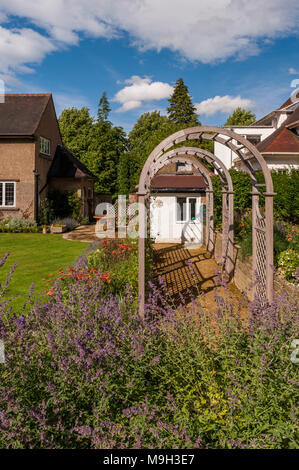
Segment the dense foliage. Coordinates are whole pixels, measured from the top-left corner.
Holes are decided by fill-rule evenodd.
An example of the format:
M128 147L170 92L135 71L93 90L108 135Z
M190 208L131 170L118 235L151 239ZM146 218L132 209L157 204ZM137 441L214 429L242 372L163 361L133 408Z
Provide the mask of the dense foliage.
M35 221L30 220L28 219L24 219L17 217L12 217L8 219L0 221L0 232L9 233L34 233L38 232L38 227Z
M138 270L137 247L137 240L105 239L99 242L95 242L90 249L91 251L87 258L87 264L89 269L96 269L102 272L109 272L110 284L105 286L105 293L109 292L115 295L121 296L125 294L127 286L128 285L133 293L136 295L138 291Z
M272 170L271 173L275 193L274 202L274 216L278 219L282 219L291 223L298 223L299 217L299 194L297 189L299 186L299 170L291 169L288 171L278 171ZM248 173L230 169L229 172L232 178L234 190L234 207L237 212L243 213L251 209L252 200L251 197L252 186L250 177ZM221 223L222 204L221 187L220 177L216 176L213 179L213 183L215 203L215 220L217 226ZM264 183L263 173L257 173L257 178L259 183ZM261 205L265 201L262 195L261 200Z
M59 118L59 124L63 142L88 168L94 174L99 178L95 185L95 190L99 193L106 193L115 195L117 191L117 180L116 176L120 159L127 148L127 141L125 132L121 127L113 126L108 119L110 108L106 93L103 94L99 102L97 117L96 120L91 117L88 108L75 109L77 108L66 109L62 112Z
M250 111L248 111L242 108L239 107L235 109L235 111L228 118L225 124L227 126L236 126L241 125L248 126L255 122L256 120L256 115Z
M292 282L296 278L298 282L299 274L299 250L295 250L290 248L280 253L278 261L279 268L279 272L288 280Z
M128 291L122 299L102 295L103 281L95 278L85 283L74 275L65 292L58 282L53 288L47 302L34 305L33 298L29 298L30 314L17 316L0 300L0 337L5 346L5 364L0 364L0 430L0 447L5 448L236 448L298 448L298 364L291 362L291 342L299 336L298 308L289 298L279 299L270 307L255 303L246 307L247 320L242 320L243 310L216 295L218 306L216 314L206 313L194 302L194 314L182 306L177 312L168 305L162 288L152 287L143 322L137 315L134 296ZM1 285L1 295L8 285Z
M70 217L80 221L82 217L81 215L82 201L81 197L74 191L62 192L57 190L52 192L48 194L49 204L53 209L54 214L56 218L63 218ZM53 218L48 222L48 223L52 222Z
M176 83L173 93L169 99L169 106L167 109L169 120L179 125L183 125L185 127L190 127L200 125L197 115L195 106L193 104L191 98L189 94L188 88L185 84L182 78L179 78Z

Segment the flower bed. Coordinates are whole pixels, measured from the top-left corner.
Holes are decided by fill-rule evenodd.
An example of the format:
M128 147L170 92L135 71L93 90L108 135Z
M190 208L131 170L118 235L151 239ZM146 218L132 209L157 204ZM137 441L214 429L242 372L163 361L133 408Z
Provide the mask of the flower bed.
M87 259L88 269L98 269L101 271L110 273L110 285L104 290L107 292L119 295L124 294L128 285L135 294L138 289L138 269L137 248L137 244L136 240L105 239L95 244L95 249L88 255Z
M36 223L36 222L27 219L23 219L16 217L12 217L9 219L0 221L0 232L7 233L37 233L38 231L38 227Z
M5 285L0 290L0 337L4 344L6 363L0 365L0 448L197 448L293 448L298 446L298 415L296 395L298 391L298 364L292 362L292 340L299 338L299 323L298 306L289 298L278 299L272 306L264 306L254 303L248 305L249 321L242 320L237 308L215 294L218 307L216 314L206 314L194 303L195 315L183 306L177 311L170 307L164 289L152 286L143 322L138 318L134 295L128 290L122 298L102 296L103 282L94 282L91 274L74 270L60 272L64 285L56 282L46 303L32 305L27 316L16 316L1 299Z

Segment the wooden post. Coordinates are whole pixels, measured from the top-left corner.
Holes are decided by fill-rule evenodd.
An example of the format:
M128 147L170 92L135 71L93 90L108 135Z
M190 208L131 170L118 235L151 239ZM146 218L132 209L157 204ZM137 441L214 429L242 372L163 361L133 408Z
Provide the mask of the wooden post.
M268 302L272 304L273 298L273 291L274 273L273 250L273 242L274 244L273 235L273 197L277 193L269 193L265 192L265 213L266 235L266 294Z
M206 239L207 237L206 243L207 251L210 253L214 253L214 203L213 190L207 189L206 190L206 195L207 199L206 204Z
M145 241L147 233L146 232L147 218L145 202L145 194L138 194L138 212L139 226L138 228L139 232L138 245L138 284L139 306L139 315L142 319L144 318L145 298Z
M228 251L228 217L227 196L227 190L224 188L222 188L222 258L221 262L224 263L223 266L226 267L226 263Z
M259 204L259 193L255 186L253 184L252 189L252 244L252 271L253 293L254 297L257 291L256 287L257 279L256 280L257 262L257 226L257 208Z
M229 276L231 277L233 273L234 269L234 193L233 191L229 191L227 192L228 196L228 245L226 263L226 270Z

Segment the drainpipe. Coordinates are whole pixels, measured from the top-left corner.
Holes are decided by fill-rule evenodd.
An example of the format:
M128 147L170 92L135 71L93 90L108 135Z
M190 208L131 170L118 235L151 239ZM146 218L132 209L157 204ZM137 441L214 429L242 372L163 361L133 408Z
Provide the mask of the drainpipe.
M34 214L34 218L37 223L38 221L38 213L39 213L38 209L39 201L38 184L38 179L40 175L37 169L33 170L33 171L35 178L35 197Z

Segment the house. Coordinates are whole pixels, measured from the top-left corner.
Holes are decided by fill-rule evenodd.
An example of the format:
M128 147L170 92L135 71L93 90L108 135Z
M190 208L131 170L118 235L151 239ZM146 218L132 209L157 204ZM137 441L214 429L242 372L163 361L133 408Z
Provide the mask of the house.
M151 237L158 243L181 243L197 245L201 245L204 241L204 219L206 199L206 184L204 179L201 175L198 170L188 163L170 163L159 170L153 178L151 182L150 216L151 220Z
M47 197L48 192L52 190L67 191L76 191L82 200L82 216L86 217L92 214L93 208L93 188L96 177L63 145L53 101L51 94L6 94L4 103L0 103L0 210L3 218L8 218L14 215L23 218L37 219L41 201Z
M274 169L281 170L292 167L299 169L299 100L293 102L290 98L278 108L249 126L237 126L229 127L231 130L243 136L250 142L255 145L262 155L267 163L270 169ZM227 147L215 141L214 153L217 157L221 158L228 168L234 167L237 169L245 169L238 155ZM258 163L252 158L252 164L254 169L259 170ZM232 142L237 145L236 141Z

